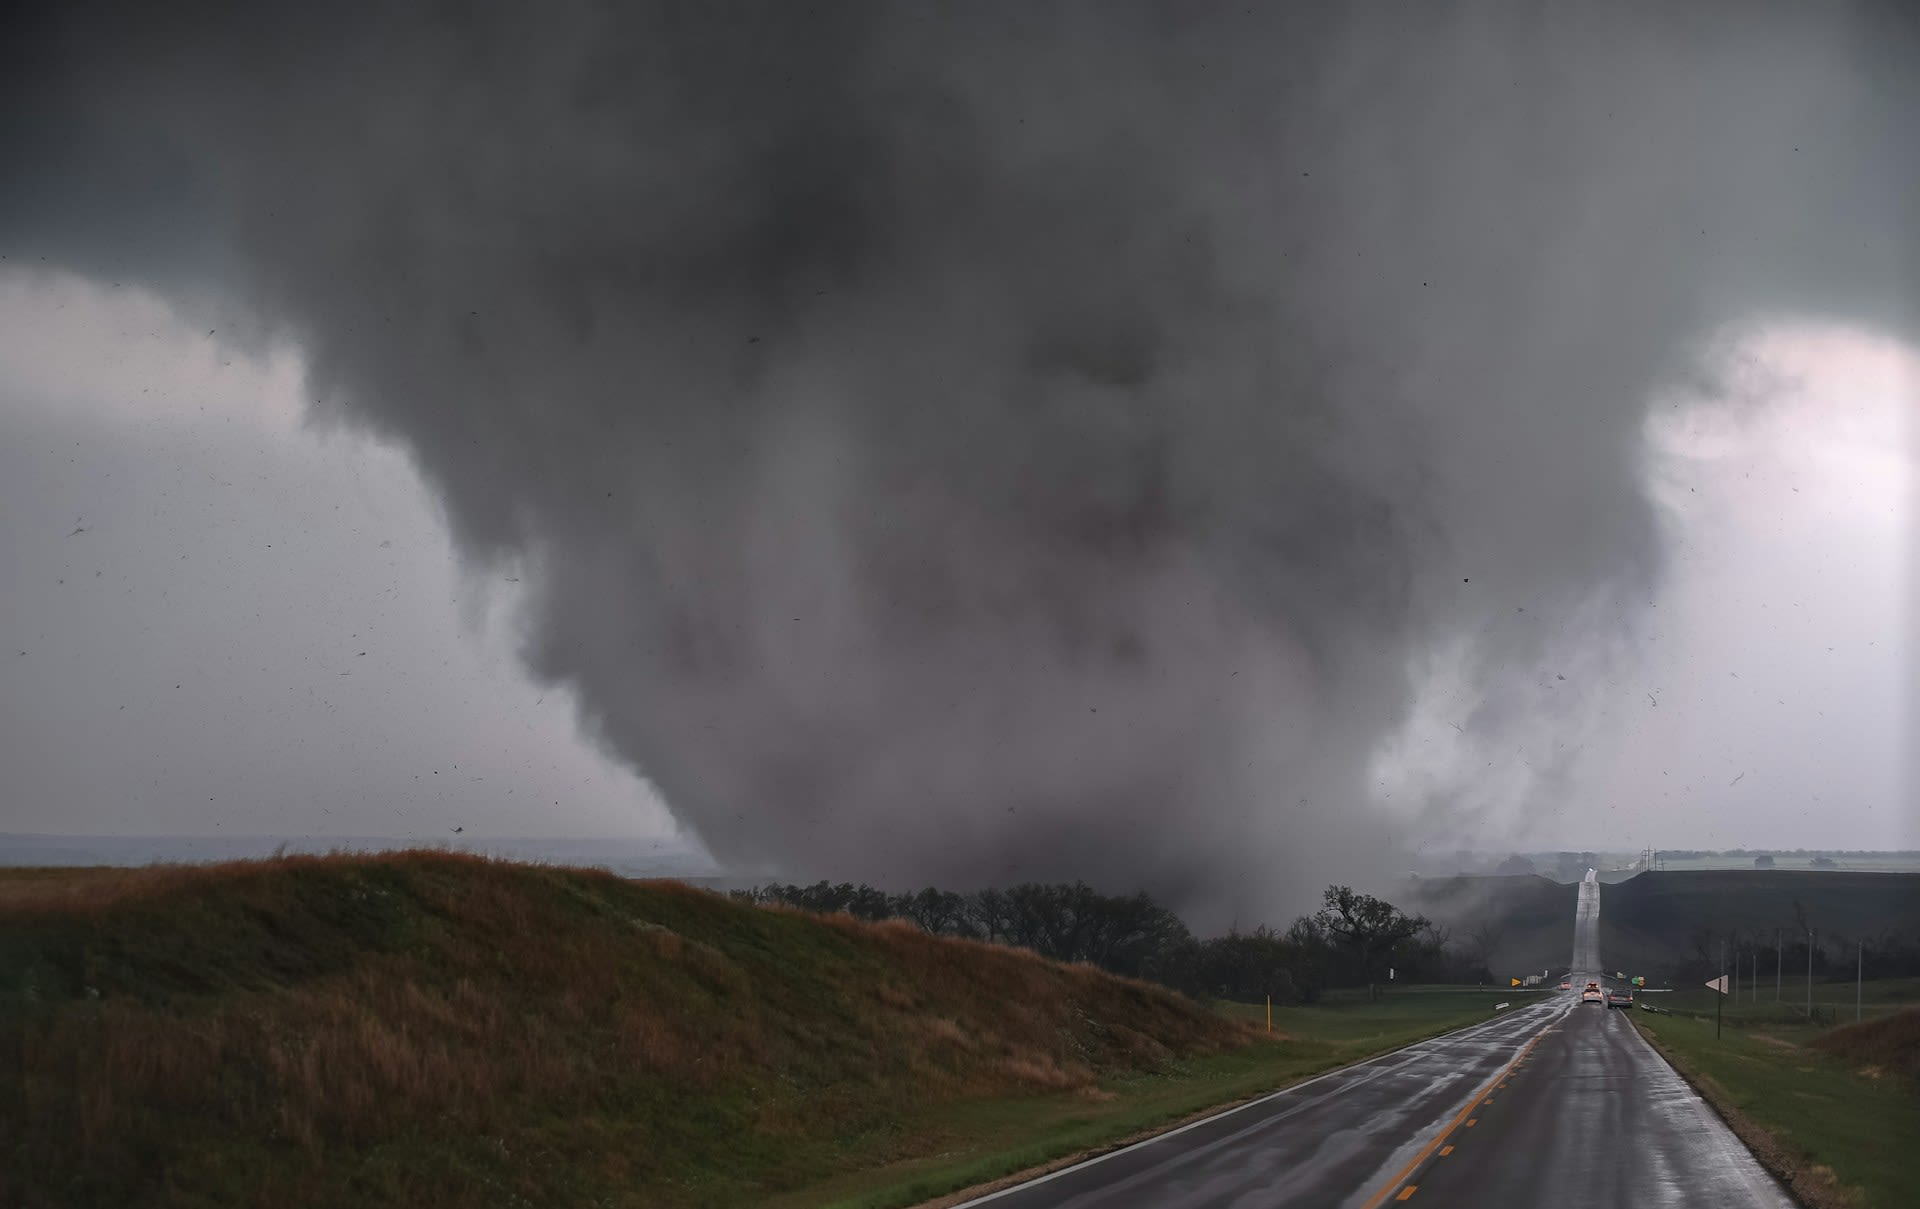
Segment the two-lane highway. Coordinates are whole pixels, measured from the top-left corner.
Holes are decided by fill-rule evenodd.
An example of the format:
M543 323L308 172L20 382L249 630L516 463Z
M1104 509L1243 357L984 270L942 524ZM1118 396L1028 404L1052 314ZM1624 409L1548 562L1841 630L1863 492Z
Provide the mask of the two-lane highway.
M1349 1202L1355 1192L1387 1178L1382 1172L1407 1166L1425 1142L1500 1079L1543 1027L1567 1015L1567 1002L1558 998L1499 1016L1482 1024L1344 1069L1107 1156L970 1203L1002 1209L1036 1209L1041 1206L1226 1206L1292 1204L1329 1206Z
M1651 1048L1618 1010L1589 1006L1573 1009L1545 1032L1513 1077L1478 1109L1478 1125L1446 1162L1435 1163L1402 1184L1418 1186L1409 1200L1422 1206L1512 1205L1671 1207L1712 1206L1791 1207L1791 1200L1702 1100Z
M1587 980L1603 978L1603 970L1598 943L1599 933L1600 887L1595 872L1590 869L1578 888L1571 967L1574 991L1578 992Z
M1725 1126L1615 1009L1579 1003L1579 987L1603 976L1598 946L1600 885L1591 875L1580 887L1573 937L1573 994L1555 995L1463 1030L1325 1076L1048 1176L967 1202L992 1209L1083 1209L1314 1206L1471 1206L1744 1207L1790 1209L1792 1202Z
M1447 1163L1432 1163L1393 1192L1425 1206L1483 1204L1663 1207L1702 1206L1789 1206L1793 1203L1712 1111L1633 1028L1623 1011L1583 1003L1546 1028L1512 1077L1479 1105L1477 1130L1458 1144ZM1571 978L1574 1000L1589 980L1611 985L1598 948L1601 886L1591 871L1578 887Z

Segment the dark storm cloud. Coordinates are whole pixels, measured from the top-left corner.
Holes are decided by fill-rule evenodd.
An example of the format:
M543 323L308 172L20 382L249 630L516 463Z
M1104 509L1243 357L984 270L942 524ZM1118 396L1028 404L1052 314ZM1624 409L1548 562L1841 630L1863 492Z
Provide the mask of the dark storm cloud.
M1389 828L1366 808L1368 756L1407 710L1413 657L1462 632L1502 658L1476 670L1492 694L1515 667L1606 644L1659 571L1658 538L1637 477L1646 397L1720 323L1808 308L1895 327L1913 318L1913 24L1890 9L1725 5L1369 10L1330 6L533 5L447 9L79 5L41 19L13 50L12 177L0 239L83 266L119 263L260 338L291 336L309 355L317 415L374 430L411 450L472 558L518 562L537 589L526 654L536 675L574 684L602 741L650 777L720 859L742 866L900 881L1067 877L1153 886L1197 904L1259 907L1302 878L1368 869Z

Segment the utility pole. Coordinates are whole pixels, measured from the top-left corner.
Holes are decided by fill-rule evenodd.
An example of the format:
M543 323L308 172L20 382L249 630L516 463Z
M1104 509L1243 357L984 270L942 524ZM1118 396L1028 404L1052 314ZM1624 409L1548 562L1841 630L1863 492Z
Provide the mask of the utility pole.
M1860 1022L1862 1017L1861 1013L1863 969L1863 939L1857 941L1856 988L1856 1023Z
M1814 930L1809 929L1806 993L1806 1012L1808 1019L1812 1021L1811 1006L1811 981L1813 966L1813 947L1815 934Z
M1725 957L1726 945L1723 939L1721 946L1720 975L1720 984L1716 989L1716 1040L1721 1037L1721 1023L1722 1003L1726 994L1726 964Z
M1781 930L1776 926L1776 1003L1781 1000L1781 987L1782 945Z

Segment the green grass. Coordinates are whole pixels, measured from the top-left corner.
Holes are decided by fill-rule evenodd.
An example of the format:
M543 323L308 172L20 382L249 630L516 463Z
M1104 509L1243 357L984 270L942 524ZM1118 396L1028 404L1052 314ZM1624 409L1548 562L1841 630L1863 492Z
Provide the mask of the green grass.
M682 886L436 853L247 862L213 867L0 875L0 1205L606 1204L667 1207L752 1204L911 1153L927 1144L898 1125L916 1112L1001 1097L1072 1098L1109 1079L1247 1047L1252 1032L1168 991L1010 949L924 936L915 929L754 908Z
M1480 988L1431 987L1396 990L1377 1002L1368 1002L1364 991L1334 991L1319 1005L1274 1008L1274 1038L1236 1051L1172 1065L1162 1072L1106 1079L1082 1096L990 1100L917 1116L902 1126L907 1132L938 1140L936 1153L850 1175L774 1205L780 1208L825 1204L844 1209L887 1209L914 1204L1116 1146L1142 1134L1279 1089L1306 1078L1488 1018L1496 1002L1522 1003L1514 995ZM1266 1006L1222 1003L1214 1007L1223 1016L1265 1027Z
M1836 1026L1855 1022L1855 984L1815 982L1812 988L1813 1018L1806 1015L1807 989L1804 976L1797 985L1790 980L1783 982L1780 999L1775 1000L1772 980L1765 980L1757 1000L1749 996L1749 989L1743 982L1738 995L1727 995L1719 1006L1725 1027L1763 1027L1775 1035L1799 1041ZM1875 980L1861 985L1860 1019L1871 1020L1920 1004L1920 978ZM1711 1024L1715 1014L1717 993L1703 986L1641 995L1641 1003L1668 1012L1700 1018Z
M1824 1053L1804 1045L1823 1031L1798 1022L1761 1019L1757 1012L1716 1036L1712 1016L1635 1014L1634 1021L1773 1166L1785 1170L1798 1197L1813 1205L1843 1204L1878 1209L1911 1205L1920 1174L1920 1086L1883 1070ZM1912 993L1911 979L1905 987L1888 987L1889 996Z
M1350 997L1276 1014L1282 1037L1270 1039L1245 1007L1210 1011L1169 991L1011 949L927 936L913 928L750 907L683 886L448 854L406 853L124 870L0 871L0 1205L611 1205L667 1209L739 1205L896 1205L1050 1161L1486 1016L1503 991L1399 991L1372 1005Z

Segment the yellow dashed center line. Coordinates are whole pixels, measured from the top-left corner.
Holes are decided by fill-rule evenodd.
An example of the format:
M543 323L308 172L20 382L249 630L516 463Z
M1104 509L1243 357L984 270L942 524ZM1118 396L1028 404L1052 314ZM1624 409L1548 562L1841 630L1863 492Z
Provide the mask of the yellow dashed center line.
M1361 1209L1377 1209L1397 1189L1402 1189L1394 1199L1405 1200L1411 1196L1417 1185L1406 1185L1402 1188L1403 1182L1444 1143L1453 1130L1460 1126L1463 1118L1466 1127L1477 1125L1477 1117L1466 1117L1479 1103L1491 1101L1481 1099L1510 1073L1517 1064L1529 1054L1545 1032L1532 1038L1515 1058L1504 1068L1462 1108L1452 1121L1432 1139L1384 1186L1365 1202Z
M1451 1154L1454 1150L1454 1146L1450 1144L1441 1148L1438 1153L1441 1157L1445 1157Z

